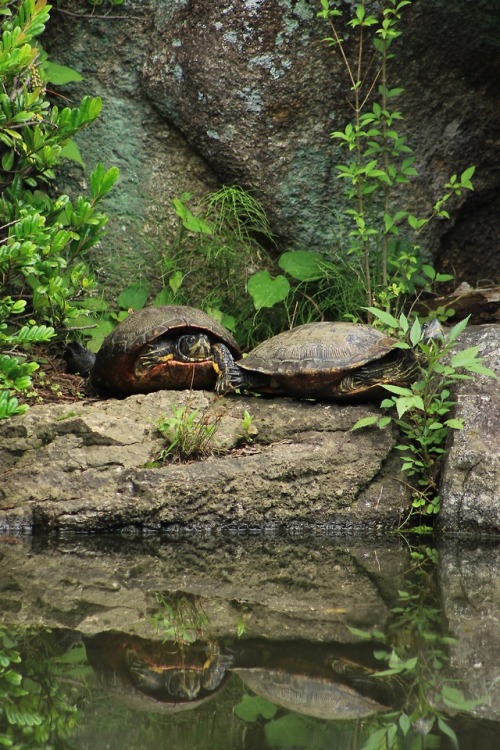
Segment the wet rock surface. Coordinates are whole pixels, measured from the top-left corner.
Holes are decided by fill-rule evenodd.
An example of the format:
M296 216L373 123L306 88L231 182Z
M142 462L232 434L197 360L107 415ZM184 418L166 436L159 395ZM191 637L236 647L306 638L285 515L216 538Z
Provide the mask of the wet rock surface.
M0 624L69 629L86 638L105 633L121 633L162 642L166 628L195 636L202 639L235 639L240 632L244 639L262 638L284 643L299 639L312 643L358 643L358 637L349 628L384 630L394 617L390 610L399 604L398 592L407 590L413 549L402 536L327 533L293 534L193 534L181 536L152 535L139 538L128 535L0 537ZM499 662L500 561L498 544L476 544L447 538L436 545L437 590L422 590L408 609L410 630L417 619L431 606L443 612L446 630L457 640L450 646L450 663L441 675L464 690L467 699L479 702L472 714L497 721L500 717Z
M500 718L500 686L498 678L500 671L500 544L492 542L479 545L473 542L469 544L447 539L440 552L440 587L444 612L451 632L457 640L451 648L451 666L460 680L466 676L464 683L464 693L469 700L480 700L480 704L475 711L476 715Z

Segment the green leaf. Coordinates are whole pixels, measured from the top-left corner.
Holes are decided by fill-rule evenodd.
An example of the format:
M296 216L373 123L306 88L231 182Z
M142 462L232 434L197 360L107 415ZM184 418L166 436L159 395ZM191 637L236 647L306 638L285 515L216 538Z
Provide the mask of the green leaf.
M399 329L399 321L393 316L391 314L374 307L368 307L364 309L366 309L370 312L383 323L388 326L394 328Z
M49 61L45 61L43 64L43 69L45 76L49 82L56 85L60 85L71 82L83 80L83 76L75 70L66 66Z
M118 178L119 174L119 169L116 167L112 167L106 172L103 163L98 163L95 169L90 176L90 182L91 192L94 200L99 200L110 191Z
M451 342L456 340L466 327L470 319L470 315L458 323L451 329L447 335L448 340Z
M444 424L448 427L452 429L455 429L460 430L464 428L464 420L460 419L453 418L446 420Z
M272 307L286 298L290 289L290 285L287 279L282 274L273 279L270 275L268 271L260 271L250 277L248 284L248 291L254 302L255 309L258 310L264 307Z
M246 721L252 722L257 720L261 716L266 719L272 719L276 713L277 709L275 705L263 698L257 696L243 695L242 699L234 708L235 715Z
M351 429L354 430L370 426L376 424L378 420L378 416L371 416L360 419L356 422Z
M290 713L266 724L264 728L266 743L266 747L283 748L311 748L310 744L311 736L314 725L312 720L308 717Z
M420 322L417 317L413 323L410 332L410 340L414 348L418 344L422 337L422 331Z
M456 735L453 729L440 717L438 717L438 726L441 732L447 736L451 741L454 748L459 749L458 740Z
M348 630L354 635L355 635L364 640L370 640L373 638L373 634L369 631L361 630L351 626L347 626Z
M85 164L81 155L81 153L77 144L72 138L62 147L60 154L61 157L71 160L79 164L84 168Z
M381 750L387 748L387 745L385 741L388 730L388 727L382 727L384 728L370 732L370 735L368 739L362 747L362 750Z
M471 347L458 352L451 357L450 363L452 367L457 368L463 367L466 368L477 361L476 358L479 351L479 346L474 346L476 347Z
M15 154L14 150L9 150L2 156L2 169L7 172L11 170L14 163L14 158Z
M311 281L320 279L325 276L324 265L324 260L320 252L299 250L282 253L278 262L279 266L291 276L300 281Z
M184 277L182 271L179 270L174 272L169 276L168 280L168 284L173 293L176 294L179 290L182 285L183 279Z
M129 309L138 310L143 308L148 296L148 286L144 283L138 282L125 288L118 297L117 301L119 306L124 309Z
M410 397L400 396L396 402L396 407L400 420L404 415L404 414L410 410L415 409L422 411L425 411L423 401L420 396L413 395Z
M462 187L472 190L474 189L472 184L471 179L474 174L475 170L475 166L471 166L462 173L460 182Z
M390 385L384 385L383 387L387 390L399 396L406 397L412 397L413 393L411 389L402 386Z

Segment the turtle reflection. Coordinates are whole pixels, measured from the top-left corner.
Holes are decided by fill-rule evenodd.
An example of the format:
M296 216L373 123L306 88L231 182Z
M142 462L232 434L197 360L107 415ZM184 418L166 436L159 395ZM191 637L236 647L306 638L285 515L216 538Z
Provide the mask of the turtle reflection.
M373 649L367 644L353 646L336 643L315 644L302 641L276 642L258 639L218 643L214 641L186 644L155 642L120 633L105 633L84 639L89 662L105 687L128 705L139 710L162 712L170 712L193 708L216 694L226 682L230 672L235 672L247 688L282 708L322 719L348 719L359 718L386 711L400 700L401 684L372 679L380 667L373 657Z
M252 655L249 649L249 643L235 655L233 669L248 688L260 696L283 708L320 719L356 719L387 711L402 700L403 684L396 682L379 681L374 678L381 666L373 659L373 647L365 643L354 646L337 643L317 644L291 641L286 643L256 642L251 645Z
M221 688L227 677L227 669L232 659L223 653L216 642L199 642L192 644L160 643L121 633L102 633L84 640L89 662L103 685L130 707L140 710L160 712L170 712L192 708L209 699Z

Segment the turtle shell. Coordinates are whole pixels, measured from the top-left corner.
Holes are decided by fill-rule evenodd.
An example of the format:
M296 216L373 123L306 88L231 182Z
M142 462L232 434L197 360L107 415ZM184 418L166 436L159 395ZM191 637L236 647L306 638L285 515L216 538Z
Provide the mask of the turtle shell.
M393 348L396 340L368 325L343 322L318 322L303 325L277 335L263 342L237 363L239 368L248 373L266 376L255 380L258 385L250 390L309 398L326 398L351 397L383 383L405 383L405 377L397 375L397 362L404 357L403 350ZM341 392L339 385L346 375L382 359L371 381L352 389L350 393L345 390Z
M161 363L140 374L136 373L134 367L138 357L146 346L160 339L175 338L184 334L202 332L206 334L212 343L221 343L227 346L233 357L238 358L241 354L238 345L227 329L201 310L186 306L160 306L143 308L131 314L107 336L97 354L94 366L91 373L91 381L94 386L115 392L128 393L142 393L165 389L213 389L216 381L216 373L211 359L193 363L172 360Z
M250 668L237 668L232 671L237 673L247 687L260 696L286 709L309 716L322 719L357 719L387 710L387 706L361 694L347 685L323 678L291 673L278 669Z

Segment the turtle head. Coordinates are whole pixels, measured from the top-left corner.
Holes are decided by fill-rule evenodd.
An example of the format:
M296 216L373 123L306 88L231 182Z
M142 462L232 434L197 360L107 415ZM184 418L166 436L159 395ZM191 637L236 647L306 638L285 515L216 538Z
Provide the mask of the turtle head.
M210 358L212 349L211 342L205 333L194 333L192 334L185 334L179 337L176 347L176 358L181 361L192 362L202 361Z

